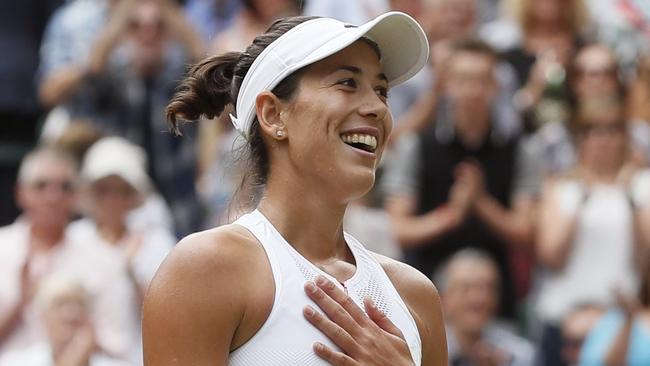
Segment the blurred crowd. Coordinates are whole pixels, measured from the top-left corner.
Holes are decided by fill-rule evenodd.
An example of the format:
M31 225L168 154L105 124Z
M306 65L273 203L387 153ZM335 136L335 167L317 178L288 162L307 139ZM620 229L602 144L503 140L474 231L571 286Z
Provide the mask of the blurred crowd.
M276 18L301 14L331 16L357 25L387 10L404 11L418 20L429 36L431 53L429 65L411 80L389 91L394 128L372 192L348 208L345 227L370 249L408 263L430 277L439 290L444 305L450 366L650 365L650 17L650 2L644 0L24 0L0 4L0 221L0 321L0 366L61 365L80 366L141 365L140 304L149 281L177 240L188 233L232 221L243 208L230 201L244 173L238 151L243 142L226 116L182 126L182 137L168 132L164 109L189 65L208 54L243 49Z

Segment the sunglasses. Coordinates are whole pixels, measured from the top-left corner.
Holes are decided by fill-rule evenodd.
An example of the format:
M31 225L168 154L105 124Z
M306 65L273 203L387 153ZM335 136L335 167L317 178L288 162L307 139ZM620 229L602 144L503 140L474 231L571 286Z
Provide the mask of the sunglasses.
M579 127L580 131L584 134L603 134L612 135L621 133L625 131L626 129L624 125L619 123L603 124L592 123L588 123Z
M75 185L73 181L69 180L61 180L61 181L42 179L38 179L30 183L31 188L39 192L43 192L48 189L55 189L61 192L66 193L72 193L75 189Z

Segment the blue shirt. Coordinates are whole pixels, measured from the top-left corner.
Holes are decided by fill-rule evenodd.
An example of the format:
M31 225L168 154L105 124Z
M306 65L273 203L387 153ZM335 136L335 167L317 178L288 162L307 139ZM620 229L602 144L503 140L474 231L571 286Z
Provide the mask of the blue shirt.
M604 360L620 329L624 321L624 315L619 310L614 310L605 314L598 322L586 338L581 353L579 366L598 366L605 365ZM639 319L637 318L634 322L631 333L626 366L646 366L650 365L650 328Z

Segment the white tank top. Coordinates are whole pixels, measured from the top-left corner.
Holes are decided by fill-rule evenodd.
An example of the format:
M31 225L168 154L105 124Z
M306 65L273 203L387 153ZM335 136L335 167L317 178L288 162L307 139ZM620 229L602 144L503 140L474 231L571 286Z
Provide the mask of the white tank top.
M258 240L264 248L270 263L275 284L275 295L271 313L259 331L248 341L229 355L229 366L287 366L291 365L310 366L329 365L313 353L313 344L317 341L335 349L339 349L327 337L305 319L303 315L303 307L308 304L318 309L317 305L304 293L304 283L321 275L338 284L337 280L314 265L295 250L281 235L262 213L257 210L238 219L235 223L248 229ZM353 276L342 284L346 291L363 310L363 299L367 296L371 297L375 303L403 333L408 344L412 358L416 365L421 365L421 342L416 324L408 309L381 266L358 241L346 233L345 239L355 259L357 269Z

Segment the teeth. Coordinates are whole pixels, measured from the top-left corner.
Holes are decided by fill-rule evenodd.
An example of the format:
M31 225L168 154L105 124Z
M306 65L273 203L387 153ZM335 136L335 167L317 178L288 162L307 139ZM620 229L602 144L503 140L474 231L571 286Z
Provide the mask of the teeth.
M360 143L369 146L374 151L377 147L377 138L371 135L361 134L346 134L341 137L344 142L349 144L354 143Z

